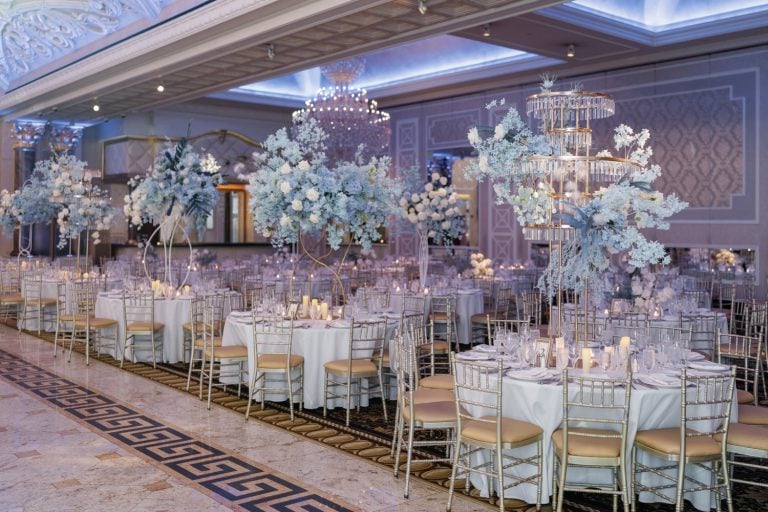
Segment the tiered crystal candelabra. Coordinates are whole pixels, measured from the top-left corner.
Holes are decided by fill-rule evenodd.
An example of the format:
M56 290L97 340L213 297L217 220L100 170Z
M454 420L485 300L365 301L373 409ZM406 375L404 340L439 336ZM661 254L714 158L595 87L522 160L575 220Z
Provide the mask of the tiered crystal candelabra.
M569 215L569 205L579 206L587 202L597 187L618 181L623 175L636 167L635 162L621 158L591 155L592 135L591 121L613 116L615 107L613 98L603 93L580 91L545 91L527 98L527 114L541 121L541 129L552 149L552 155L533 155L521 163L523 174L529 176L527 185L537 190L536 194L545 194L547 210L544 216L545 222L523 226L523 234L526 240L548 242L551 256L559 258L559 265L562 266L562 248L564 243L574 239L578 231L566 221ZM563 292L561 282L557 287L558 319L556 336L562 333L562 314ZM584 286L581 299L587 319L589 307L588 286ZM587 326L588 322L584 322L583 340L588 337ZM574 329L578 341L579 335L578 324ZM553 318L553 310L550 304L550 323Z

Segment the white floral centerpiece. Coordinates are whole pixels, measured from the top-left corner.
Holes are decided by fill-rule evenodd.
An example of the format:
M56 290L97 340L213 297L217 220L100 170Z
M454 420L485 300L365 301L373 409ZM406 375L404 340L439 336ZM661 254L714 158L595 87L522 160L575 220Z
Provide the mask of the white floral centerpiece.
M278 247L286 243L299 242L302 234L326 234L329 247L339 249L346 234L350 234L352 241L368 248L381 238L378 230L394 210L392 206L400 185L386 175L391 164L388 158L373 158L367 162L341 162L333 171L326 166L325 143L327 136L315 119L307 119L297 126L295 139L291 139L286 128L280 129L264 143L265 151L257 156L256 170L249 178L250 208L253 215L255 229Z
M201 236L205 228L207 220L214 210L220 194L215 187L223 182L219 170L220 166L210 154L203 157L196 153L185 137L176 144L157 157L153 165L144 176L138 176L130 179L128 184L132 192L124 197L124 212L130 224L139 227L146 223L159 225L173 217L183 217L189 219Z
M674 194L667 196L652 189L651 184L661 173L660 166L648 164L653 149L646 145L650 135L647 129L636 133L628 126L622 125L615 129L614 141L616 149L635 167L615 182L588 195L580 195L576 182L564 183L564 197L559 204L559 213L551 214L555 208L553 196L531 166L523 165L540 154L549 155L551 150L540 136L533 136L513 108L489 138L483 139L475 130L470 130L467 138L480 155L472 170L479 179L488 178L493 180L499 201L512 204L518 221L522 226L535 226L552 214L553 219L575 230L575 237L554 248L548 266L539 281L539 287L552 297L556 288L573 289L580 293L587 282L600 294L602 285L600 274L609 268L611 254L627 252L630 265L640 268L650 264L670 262L663 245L647 239L640 230L646 228L669 229L667 218L688 206ZM597 158L611 159L610 151L597 153ZM542 85L542 92L548 92L552 85L551 81ZM494 101L489 108L497 106Z
M481 253L474 253L470 255L471 276L477 278L490 278L494 276L493 261L486 257Z
M448 185L447 178L434 171L421 191L414 191L407 193L400 199L399 203L407 219L416 229L419 236L418 258L420 270L420 286L425 289L428 267L429 249L428 244L429 238L437 245L452 246L454 240L463 237L467 230L466 214L466 202L460 199L452 186Z
M7 237L11 235L15 229L19 224L19 214L17 202L18 191L9 192L6 188L0 191L0 226Z
M177 285L174 281L171 268L173 240L177 232L181 233L183 239L189 247L190 257L187 274L191 266L192 248L185 225L187 221L193 225L201 238L208 219L212 214L219 199L219 193L216 186L222 183L218 162L210 155L201 156L193 150L185 137L176 144L157 157L153 165L144 176L135 177L128 181L131 192L125 196L124 212L130 224L139 227L146 223L158 225L148 241L144 253L158 234L163 248L163 286L170 293L186 284L186 277ZM151 280L149 272L145 267L145 272Z
M64 248L69 241L78 238L84 231L88 231L95 246L101 242L100 232L110 228L116 213L107 194L93 183L94 174L86 168L87 164L70 155L62 155L43 162L40 170L50 181L50 199L61 206L56 216L59 233L58 248Z
M388 158L373 158L366 162L359 158L354 162L341 162L333 169L328 168L325 143L327 136L315 119L299 118L292 137L285 127L268 137L264 144L264 152L254 156L256 170L248 178L249 205L256 231L269 238L274 246L279 247L287 243L299 243L303 254L311 258L316 264L329 268L314 251L305 246L306 234L316 237L332 249L339 249L347 235L349 243L359 243L365 250L382 237L378 231L386 222L389 215L397 213L396 204L401 188L399 183L388 176L390 162Z

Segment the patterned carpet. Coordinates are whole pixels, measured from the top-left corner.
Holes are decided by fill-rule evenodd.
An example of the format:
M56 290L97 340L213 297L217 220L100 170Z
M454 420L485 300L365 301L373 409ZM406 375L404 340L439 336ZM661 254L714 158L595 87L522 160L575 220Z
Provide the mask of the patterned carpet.
M321 409L314 410L296 411L294 421L290 420L287 401L283 404L269 402L263 411L257 406L251 408L250 417L302 436L350 453L389 468L393 467L393 459L390 455L395 402L388 402L389 423L384 422L379 403L352 414L350 428L344 425L344 409L328 410L328 418L323 418ZM159 365L155 370L150 364L125 362L123 369L184 392L186 385L187 373L184 365ZM768 490L737 484L733 487L734 510L739 512L766 510L765 504L768 500ZM612 510L611 497L581 493L566 493L564 511L599 512ZM450 470L444 463L419 462L412 466L414 476L447 489L449 484ZM247 402L235 394L214 389L212 400L215 404L240 414L244 414ZM517 500L506 500L505 510L519 512L534 512L536 507ZM637 510L643 512L657 512L674 510L674 505L638 503ZM765 481L765 476L756 476L754 471L738 469L736 473L738 477ZM481 508L490 507L488 500L477 495L477 491L473 489L472 496L476 498ZM101 361L119 368L119 362L102 354ZM200 390L194 379L189 391L196 396ZM52 335L44 333L42 338L52 342ZM687 501L684 511L695 511ZM551 512L551 507L543 505L542 510Z

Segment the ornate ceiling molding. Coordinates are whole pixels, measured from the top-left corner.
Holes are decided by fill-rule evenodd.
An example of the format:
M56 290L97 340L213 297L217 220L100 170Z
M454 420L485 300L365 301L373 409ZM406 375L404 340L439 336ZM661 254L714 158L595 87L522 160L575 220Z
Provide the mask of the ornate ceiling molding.
M5 0L0 3L0 87L7 89L12 80L75 50L92 39L109 34L135 20L142 17L156 18L166 0Z

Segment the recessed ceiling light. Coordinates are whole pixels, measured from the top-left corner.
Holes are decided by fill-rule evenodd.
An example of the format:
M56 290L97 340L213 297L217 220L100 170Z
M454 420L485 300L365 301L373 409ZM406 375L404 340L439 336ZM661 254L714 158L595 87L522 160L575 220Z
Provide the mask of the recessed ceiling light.
M566 56L569 58L574 58L575 56L575 45L573 44L569 44L567 47Z
M270 60L274 59L276 54L275 52L275 48L274 44L270 43L266 45L267 56Z
M98 104L94 103L92 107L93 111L95 112L99 112L100 110L100 106Z
M483 34L481 34L485 37L490 37L491 35L490 28L490 24L485 24L483 30Z
M163 84L159 84L156 89L156 91L161 93L165 91L165 88Z

